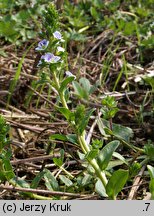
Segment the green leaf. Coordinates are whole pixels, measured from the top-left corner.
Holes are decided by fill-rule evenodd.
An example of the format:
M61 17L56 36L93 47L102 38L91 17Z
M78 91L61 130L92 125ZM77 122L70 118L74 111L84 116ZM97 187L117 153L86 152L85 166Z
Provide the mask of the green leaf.
M143 78L146 83L150 85L153 91L154 91L154 77L149 77L145 75Z
M97 8L104 8L104 4L102 4L102 0L95 0L91 1L92 5ZM88 4L88 1L87 2ZM90 3L90 5L91 5L91 4Z
M85 158L85 154L80 152L81 151L77 151L78 156L80 160L84 160ZM87 166L87 165L86 164L86 166Z
M70 134L66 135L66 136L69 142L74 143L72 144L77 144L78 143L78 139L76 134Z
M8 21L2 20L4 21L0 21L0 37L5 37L11 41L11 42L15 41L16 37L17 37L18 33L15 29L14 27L16 23L15 21Z
M90 12L93 17L96 21L99 20L99 16L98 11L94 8L96 7L91 7L90 10Z
M106 191L109 197L113 199L115 199L118 194L123 188L125 184L127 181L129 174L130 173L126 170L118 169L120 170L118 170L114 172L109 180L107 185L106 186Z
M1 168L2 173L1 171L2 176L4 174L6 179L9 181L11 179L15 177L15 176L12 166L10 162L10 157L11 159L12 154L9 148L6 152L3 148L2 154L0 154L0 156L2 159L0 162L2 167Z
M107 96L103 99L102 100L102 105L107 107L110 108L116 108L117 106L117 100L116 102L115 97L111 96Z
M141 164L137 162L132 162L134 163L130 165L129 170L129 178L131 178L137 175L139 171L140 171L142 166L141 165Z
M28 39L32 39L36 38L37 34L36 32L31 30L32 31L28 31L27 29L26 34L26 35Z
M81 122L84 117L85 113L85 106L83 105L78 105L74 113L75 121L76 126L78 127L78 126Z
M119 110L118 108L114 108L110 110L108 114L109 116L109 118L114 118L116 114Z
M114 152L113 155L114 157L119 159L120 160L125 164L128 166L129 166L128 162L127 161L122 155L117 152Z
M60 152L60 158L63 163L64 160L64 156L65 152L64 149L61 149Z
M154 178L152 179L151 180L149 185L149 189L151 193L151 200L154 200Z
M151 160L154 160L154 145L152 144L148 144L144 146L145 153L148 155Z
M135 33L136 29L136 23L134 22L127 22L129 21L125 22L125 26L124 27L123 32L126 36L129 35L133 35Z
M57 181L50 171L46 169L44 171L46 172L44 174L45 184L48 190L54 191L58 191L59 190L59 186Z
M53 158L53 161L56 166L61 167L63 164L63 160L62 162L61 158Z
M123 126L122 125L113 123L112 126L112 130L113 134L111 134L121 138L123 140L129 143L131 138L133 137L133 130L131 128ZM110 126L109 121L108 121L104 119L102 119L102 123L103 123L105 127L110 128Z
M87 174L82 178L81 185L83 187L84 187L89 184L91 183L92 177L91 175Z
M108 6L109 10L116 11L117 9L120 5L120 0L116 0L112 1L107 1L107 4L106 5Z
M63 165L64 157L64 152L65 154L64 149L61 149L60 152L60 158L53 158L53 162L58 166L61 167Z
M152 48L153 50L154 42L154 36L152 33L152 35L141 41L141 45L147 48Z
M16 185L18 187L26 188L30 188L30 184L25 181L26 180L19 178L21 177L15 177L9 181L12 185Z
M60 84L60 89L59 90L61 94L66 88L68 84L72 82L75 78L74 76L69 76L71 77L68 77L62 81L61 86Z
M120 142L116 140L115 140L111 142L106 145L99 153L97 160L99 165L101 169L101 170L105 170L112 157L113 152L115 151L118 146L119 146Z
M106 195L106 190L100 179L98 179L95 185L95 190L100 196L104 197L108 197L107 193Z
M150 176L151 179L154 179L154 167L150 166L152 165L147 165L147 166Z
M30 188L30 184L23 179L22 179L19 177L14 177L13 179L9 180L9 183L16 187L26 188ZM28 196L32 198L33 200L34 198L34 196L32 192L18 192L21 194L26 196L27 197Z
M60 180L68 187L72 186L73 184L73 182L69 179L63 175L59 175Z
M6 124L6 121L3 116L0 115L0 154L6 145L7 147L8 142L9 144L9 140L8 136L9 138L8 134L9 136L9 131L10 127ZM2 154L1 157L3 156Z
M96 109L92 108L94 109L89 110L85 115L81 122L80 123L78 127L78 131L81 136L82 133L85 129L88 123L89 119L91 115L94 111Z
M0 171L0 183L6 180L4 171L2 169ZM1 164L0 163L0 168L1 168Z
M74 115L69 109L62 107L56 107L56 108L60 113L61 111L61 113L68 121L73 120Z
M5 176L7 180L9 180L15 177L15 175L11 164L9 159L7 158L5 159L3 159L3 161L5 169Z
M20 23L24 22L23 23L29 18L30 14L28 10L20 10L17 14L13 15L12 19L13 17L13 21L14 19L17 23L21 22Z
M92 149L92 150L85 155L85 156L87 160L91 160L95 158L96 158L97 155L99 150L97 149Z
M106 169L107 171L113 169L113 168L121 165L124 163L120 160L113 160L111 161L110 161Z
M98 139L92 139L92 141L91 145L93 149L102 149L103 145L103 141Z
M80 78L79 82L85 91L89 94L91 87L91 85L88 79L84 77L83 77L81 78Z
M106 127L101 119L99 118L97 122L98 127L100 132L102 136L108 138L106 137L110 137L111 136L107 135L104 128Z
M6 179L5 174L5 172L2 159L1 158L1 153L0 155L0 182L3 181L7 180Z
M44 176L44 174L47 172L43 170L44 171L39 172L33 180L32 179L31 186L30 187L35 189L36 188L38 187L39 183Z
M80 86L80 85L77 81L73 81L72 84L75 91L75 94L80 98L88 100L89 94L88 96L88 92L86 92L86 90Z
M54 134L50 136L50 140L57 140L64 141L68 141L67 137L65 135L59 134Z

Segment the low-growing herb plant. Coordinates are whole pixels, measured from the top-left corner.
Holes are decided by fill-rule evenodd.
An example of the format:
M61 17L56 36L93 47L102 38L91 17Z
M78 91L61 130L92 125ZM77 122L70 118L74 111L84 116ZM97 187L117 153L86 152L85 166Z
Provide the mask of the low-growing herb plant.
M120 144L120 142L124 143L130 147L135 150L124 138L119 135L116 136L116 132L113 131L112 119L115 115L118 110L117 103L114 98L109 96L102 100L102 107L101 111L105 119L109 120L109 126L108 130L104 131L105 134L110 137L110 138L105 146L100 145L100 141L95 141L91 144L88 143L86 139L86 128L88 124L89 120L91 116L95 111L95 109L88 109L83 105L77 105L75 109L72 111L67 103L70 97L68 85L73 82L76 91L81 97L81 87L76 80L75 82L76 77L68 70L67 65L67 53L65 47L65 40L62 34L59 29L58 14L53 5L49 5L51 6L44 12L44 22L43 24L44 30L42 34L41 33L42 39L38 44L35 51L41 52L42 55L38 64L38 68L39 67L47 72L51 78L47 81L55 90L59 99L57 104L55 104L55 109L59 111L67 120L73 132L73 134L64 135L58 134L51 135L50 138L52 140L58 139L59 140L72 142L79 146L80 150L81 150L80 155L81 158L87 161L87 168L90 166L95 174L97 180L95 186L97 191L102 195L107 196L112 199L116 199L117 194L120 192L127 181L129 175L129 171L127 168L126 170L120 169L110 174L110 178L108 179L106 174L106 170L113 155ZM63 161L64 157L61 159L54 159L55 164L62 170ZM68 177L73 178L67 171L63 169ZM61 180L65 181L67 180L61 177Z
M50 88L56 93L57 97L54 107L56 112L59 112L67 121L70 129L68 134L50 134L49 145L46 152L50 153L51 149L51 143L54 143L54 140L59 140L63 142L68 142L77 147L78 147L77 155L80 160L84 170L81 176L73 176L65 166L65 149L60 149L58 157L53 158L54 163L62 173L57 176L50 172L50 170L43 166L41 170L30 183L16 176L10 163L11 153L11 149L9 146L10 141L8 137L9 131L9 127L3 117L0 117L0 182L7 181L14 186L30 189L36 189L42 179L48 190L53 191L83 192L85 188L89 189L96 192L101 196L110 199L117 199L117 195L123 190L124 186L128 181L132 181L132 178L137 175L142 166L147 165L150 178L149 190L154 198L154 168L150 165L150 161L154 161L154 147L151 142L147 143L143 149L137 147L131 144L133 133L132 129L112 122L118 111L117 102L114 97L110 96L104 97L102 101L102 107L98 110L88 107L88 103L90 100L90 95L94 90L87 78L83 77L78 80L76 76L69 70L69 66L67 61L66 40L60 29L59 18L59 14L52 3L43 13L43 18L42 31L40 34L41 39L35 49L36 52L41 54L37 67L40 73L40 78L39 85L47 83ZM100 139L93 139L89 138L89 133L87 133L88 124L94 115L96 115L96 122L100 135ZM134 159L125 158L118 152L119 146L123 145L129 150L133 151ZM77 98L87 100L87 106L80 103L78 105L72 104L71 93L69 87L71 83L74 90L74 94ZM88 2L88 6L91 16L95 18L96 23L101 21L101 13L97 17L95 6L97 9L99 1L95 1L91 8ZM34 199L61 199L60 195L55 195L52 197L39 196L30 192L24 192L23 194ZM116 9L120 3L116 2L110 5L111 11ZM120 28L122 16L117 24ZM59 181L66 186L61 187ZM70 153L69 157L74 156ZM112 160L113 157L118 160ZM122 165L119 169L116 167Z

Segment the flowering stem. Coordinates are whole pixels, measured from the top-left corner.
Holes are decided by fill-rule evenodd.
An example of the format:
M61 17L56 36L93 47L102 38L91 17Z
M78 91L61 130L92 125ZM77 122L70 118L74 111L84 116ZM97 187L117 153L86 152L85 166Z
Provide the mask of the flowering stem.
M55 72L53 72L53 78L55 82L56 88L57 92L58 91L61 101L61 102L63 106L64 107L68 109L68 107L64 96L64 92L60 92L59 90L60 88L59 79L57 77Z
M94 159L88 159L88 161L94 169L97 176L101 181L104 186L105 187L107 183L108 182L104 172L102 172L96 160ZM63 107L67 108L68 110L68 108L64 95L64 93L59 92L60 86L59 79L57 77L55 72L53 72L53 78L56 86L56 90L58 91ZM84 132L80 135L78 135L78 140L84 154L88 154L86 153L90 152L90 150L89 146L86 142L85 137L85 131L82 131ZM73 124L74 126L74 121Z

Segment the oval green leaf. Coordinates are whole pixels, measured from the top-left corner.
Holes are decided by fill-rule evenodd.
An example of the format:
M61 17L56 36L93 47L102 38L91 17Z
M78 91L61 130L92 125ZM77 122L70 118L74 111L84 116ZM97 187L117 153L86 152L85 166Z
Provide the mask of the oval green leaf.
M73 182L68 178L63 175L59 175L60 180L68 187L72 186L73 184Z
M120 170L115 171L109 180L109 181L106 187L106 192L110 198L115 199L117 195L123 188L128 178L129 174L130 173L126 170L118 169Z
M45 184L48 190L54 191L58 191L59 190L59 186L57 181L50 171L47 169L43 170L46 172L44 174Z
M97 159L99 166L102 169L100 170L105 170L109 163L112 157L112 155L119 145L121 143L117 140L115 140L109 143L100 151Z
M68 84L72 82L75 78L74 76L69 76L71 77L68 77L62 81L61 85L59 90L61 94L64 90L65 90Z

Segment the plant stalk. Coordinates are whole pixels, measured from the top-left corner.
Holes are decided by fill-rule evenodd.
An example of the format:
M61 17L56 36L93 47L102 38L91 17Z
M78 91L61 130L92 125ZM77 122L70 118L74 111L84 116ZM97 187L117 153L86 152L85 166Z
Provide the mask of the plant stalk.
M102 172L96 160L97 159L91 159L93 160L87 159L90 164L94 169L97 176L101 181L104 186L105 187L108 181L106 177L104 172ZM84 139L84 135L80 135L82 136L78 136L78 139L81 147L84 153L86 154L91 151L90 150L90 149L86 142L85 137Z
M60 87L59 80L57 77L55 72L53 72L53 78L55 82L56 86L56 90L58 91L61 101L61 102L63 106L64 107L68 109L68 107L64 96L64 92L60 93L59 91Z
M105 187L107 183L108 182L104 172L102 172L96 160L94 159L90 160L89 158L88 161L90 164L94 169L97 176L101 181L104 186ZM82 131L84 132L80 135L78 135L78 140L84 154L88 154L86 153L90 152L90 150L89 146L86 142L85 137L85 131ZM62 93L59 92L60 86L58 78L57 79L56 74L57 73L53 72L53 78L55 82L56 88L57 92L58 91L61 101L61 102L63 106L64 107L68 109L68 107L65 99L63 91Z

